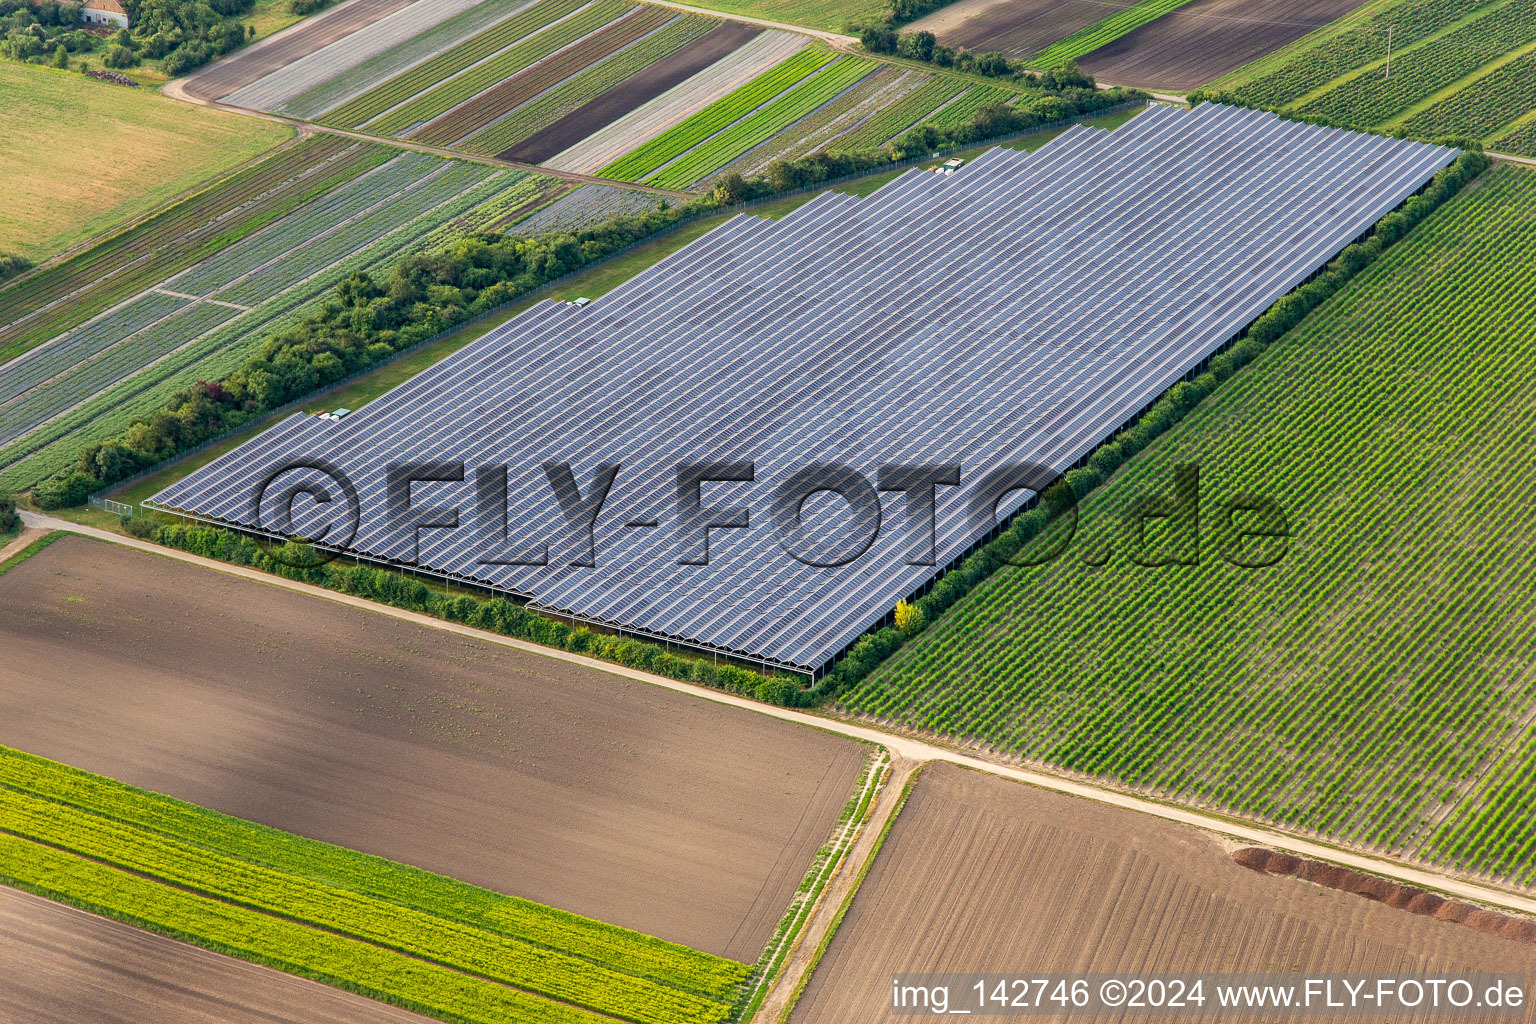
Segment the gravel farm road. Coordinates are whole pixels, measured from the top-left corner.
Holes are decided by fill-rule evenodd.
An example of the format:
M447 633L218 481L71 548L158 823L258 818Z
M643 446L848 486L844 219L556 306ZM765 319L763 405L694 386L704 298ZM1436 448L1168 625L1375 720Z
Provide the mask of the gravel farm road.
M1326 861L1494 907L1536 915L1536 898L1386 858L1355 852L1260 825L1116 791L1078 780L991 761L919 739L832 717L768 705L753 700L527 642L183 552L48 516L22 511L24 522L30 528L67 531L127 546L389 616L564 661L883 746L899 759L917 763L944 761L1042 788L1185 824L1249 843L1268 847L1310 859Z

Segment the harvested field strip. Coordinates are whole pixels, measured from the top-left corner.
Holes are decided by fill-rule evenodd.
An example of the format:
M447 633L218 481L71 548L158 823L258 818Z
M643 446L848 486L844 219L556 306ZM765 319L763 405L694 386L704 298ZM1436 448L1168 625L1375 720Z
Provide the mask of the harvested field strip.
M203 896L324 929L476 976L643 1024L671 1024L678 1021L720 1021L731 1006L603 967L515 936L505 937L383 899L364 897L333 885L297 876L289 870L251 864L190 843L178 842L30 794L0 788L0 830L98 861ZM198 836L204 842L217 842L217 836Z
M1336 842L1419 857L1453 869L1505 862L1511 883L1532 882L1532 859L1498 857L1529 842L1536 791L1514 785L1507 806L1487 794L1465 796L1485 778L1519 778L1535 750L1523 744L1536 704L1536 679L1530 672L1536 592L1501 538L1525 537L1533 528L1532 475L1519 456L1536 413L1536 269L1525 256L1536 242L1536 173L1498 165L1371 263L1348 285L1086 497L1079 508L1084 560L1114 543L1115 560L1090 573L1076 556L994 575L843 700L848 709L1202 806L1311 831ZM1139 495L1170 493L1174 464L1191 462L1198 452L1203 500L1220 501L1259 486L1281 508L1307 509L1284 561L1261 573L1205 563L1189 572L1149 574L1123 557L1122 516ZM1448 476L1436 463L1454 449L1462 471Z
M680 158L646 180L649 184L671 188L685 188L698 182L734 159L830 101L868 75L879 66L873 62L850 57L844 57L818 71L760 109L687 152Z
M519 8L516 14L465 41L398 75L327 113L319 120L324 124L349 128L356 127L498 53L523 38L581 6L581 0L539 0Z
M1536 40L1536 5L1512 0L1453 31L1394 59L1391 79L1372 73L1352 78L1294 109L1300 113L1346 128L1369 128L1386 122L1418 102L1506 54Z
M436 60L443 54L474 38L529 4L532 0L483 0L474 6L451 17L430 29L374 57L329 78L274 108L277 112L312 120L327 111L353 100L412 69Z
M545 15L562 10L558 18L487 60L425 92L367 125L369 132L384 135L407 135L414 126L428 122L513 75L578 40L636 7L628 0L596 0L582 6L578 0L543 0L553 6Z
M1041 68L1054 68L1081 57L1190 2L1190 0L1139 0L1141 1L1042 49L1029 56L1026 62L1031 66Z
M1394 50L1399 51L1448 27L1489 5L1488 0L1410 0L1384 8L1344 30L1326 36L1309 45L1304 42L1295 49L1256 66L1252 72L1241 70L1222 82L1250 103L1275 108L1289 104L1324 84L1384 59L1387 30L1391 26Z
M541 163L556 169L595 173L632 150L751 81L756 76L810 45L808 37L769 29L677 85L655 96ZM688 49L702 48L711 42L713 35Z
M927 78L915 72L883 65L856 86L728 165L724 170L750 176L761 173L776 159L792 160L822 150L834 148L833 141L873 112L893 104Z
M188 94L199 99L217 100L268 74L353 33L361 28L406 6L413 0L356 0L309 18L284 35L271 37L202 69L188 80L186 87Z
M602 176L622 180L638 181L665 164L769 102L833 59L835 55L830 51L817 47L803 50L714 103L640 146L624 158L603 169Z
M412 4L318 51L301 58L226 96L222 102L259 110L270 109L353 67L409 41L447 18L471 8L481 0L430 0Z
M965 83L945 77L930 79L889 107L877 111L851 131L837 139L832 148L845 150L874 149L903 134L914 125L924 122L933 111L954 99L968 88Z
M400 955L379 947L258 912L204 898L29 841L0 832L0 882L163 934L187 940L220 952L333 985L446 1020L516 1024L594 1024L611 1019Z
M646 5L636 9L560 52L505 80L413 133L411 138L428 144L446 146L475 132L576 74L635 42L678 16L673 9Z
M48 802L32 806L35 828L18 828L18 815L29 815L28 808L0 803L5 828L69 845L70 828L45 821L51 813L72 815L82 837L118 828L124 845L117 855L108 847L91 855L110 860L142 854L157 865L144 873L181 870L205 856L217 858L232 875L200 880L219 889L261 885L280 874L296 885L305 881L333 890L332 899L348 899L355 905L391 906L419 922L426 918L470 928L482 935L513 939L621 974L729 1003L747 974L745 966L673 943L385 860L245 821L0 746L0 801L29 796ZM247 896L222 894L247 903Z
M1472 82L1455 94L1412 116L1401 126L1415 135L1439 137L1447 136L1487 138L1536 108L1536 52L1527 52Z
M495 156L546 128L616 87L637 88L634 79L646 74L651 67L709 33L720 22L692 14L683 14L673 19L664 26L610 57L586 68L518 109L515 117L502 118L460 142L456 148L483 156ZM590 133L593 126L588 122L581 138Z
M395 154L386 147L334 138L308 140L219 183L87 251L0 290L0 348L0 364L132 296L168 275L220 250L339 184L391 158Z
M721 23L690 14L637 44L625 53L588 71L524 108L516 119L508 119L491 126L462 147L469 151L530 163L541 163L586 138L706 68L762 33L761 29L736 22Z

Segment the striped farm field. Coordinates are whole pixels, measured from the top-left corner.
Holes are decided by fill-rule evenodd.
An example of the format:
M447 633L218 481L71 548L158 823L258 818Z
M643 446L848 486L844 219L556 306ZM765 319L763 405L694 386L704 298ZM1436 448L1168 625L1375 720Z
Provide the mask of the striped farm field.
M472 8L482 0L416 0L391 14L348 34L329 45L289 63L224 97L222 102L254 109L272 109L343 72L409 41L455 15Z
M191 938L218 949L452 1019L505 1022L622 1020L642 1024L714 1024L728 1019L749 967L642 934L377 858L257 825L5 748L0 750L0 877L76 905Z
M956 127L972 120L978 111L987 106L1006 103L1016 95L1004 90L988 86L977 86L946 106L935 116L925 121L941 129Z
M570 46L499 83L412 133L414 140L436 145L448 145L483 128L586 68L611 56L679 16L674 10L643 4Z
M702 110L648 141L601 171L602 176L618 180L639 181L670 161L764 105L834 59L836 55L821 47L811 47L801 51Z
M59 292L67 298L11 325L14 338L33 340L28 349L6 363L0 392L0 487L18 490L71 463L81 445L122 429L127 422L196 380L214 380L327 295L337 282L358 271L378 271L410 252L447 240L448 233L507 225L557 197L554 179L323 136L305 148L319 165L287 162L226 187L221 201L191 200L192 210L171 209L151 223L179 224L180 237L165 229L148 234L163 243L150 253L114 242L82 255L74 275L41 275L0 293L1 301L17 290L39 298ZM102 274L77 283L97 267Z
M339 127L356 128L500 51L581 6L579 0L541 0L536 3L520 7L515 14L333 109L320 118L322 123Z
M893 104L928 78L918 72L886 66L879 69L833 100L729 164L724 170L750 176L763 173L772 162L779 159L793 160L823 150L838 148L838 138L875 112Z
M541 0L551 6L545 16L575 7L574 13L557 14L557 19L492 57L426 91L367 125L371 133L381 135L407 135L413 126L430 121L498 84L505 79L560 50L635 8L629 0L598 0L583 6L576 0Z
M1519 124L1512 130L1492 141L1491 145L1496 151L1529 157L1536 158L1536 117Z
M1062 555L1042 566L1001 568L842 699L843 710L1174 800L1266 821L1359 848L1381 851L1527 886L1536 883L1536 589L1521 555L1536 527L1535 482L1525 453L1536 418L1536 271L1527 256L1536 244L1536 171L1499 165L1424 221L1247 368L1238 372L1080 502L1077 535ZM1143 499L1171 495L1178 466L1198 466L1199 518L1142 532L1131 513ZM1263 496L1286 518L1289 540L1224 534L1224 507L1238 495ZM1273 517L1239 529L1274 529ZM1226 558L1273 565L1243 569Z
M457 144L457 148L465 152L486 156L496 156L554 124L605 93L620 86L708 34L721 23L692 13L674 17L663 27L607 58L582 70L557 86L518 108L514 117L502 118Z
M479 4L448 19L420 34L380 54L329 78L275 107L276 112L302 118L319 119L326 112L342 106L413 69L433 63L439 55L483 34L487 30L528 5L528 0L483 0Z
M390 158L389 150L331 137L318 137L293 144L94 247L26 279L13 281L0 290L0 365L75 324L130 297L155 282L231 244L319 194Z
M908 93L902 98L888 107L875 112L851 130L834 141L831 148L849 150L868 149L875 148L903 134L912 127L929 120L934 113L967 90L966 83L947 78L933 78Z
M1472 82L1451 96L1421 111L1403 122L1403 127L1413 133L1422 135L1488 138L1498 134L1509 124L1536 110L1536 49L1521 55Z
M755 112L685 153L682 157L646 179L647 184L682 189L692 185L841 94L874 71L879 65L873 62L850 57L844 57L821 68L815 73Z

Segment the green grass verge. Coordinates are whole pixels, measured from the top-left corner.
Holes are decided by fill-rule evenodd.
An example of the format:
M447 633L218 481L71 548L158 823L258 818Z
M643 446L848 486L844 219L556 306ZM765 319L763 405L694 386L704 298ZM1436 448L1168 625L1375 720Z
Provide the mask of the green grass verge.
M412 959L642 1024L668 1024L672 1021L724 1021L729 1015L748 967L698 951L374 857L281 832L5 748L0 748L0 831L76 855L178 893L320 929ZM25 870L0 858L0 871L37 883ZM495 1007L502 1000L477 983L469 986ZM164 895L145 889L146 907L164 904ZM479 1012L476 1019L498 1019L496 1013ZM553 1004L529 1003L543 1012Z

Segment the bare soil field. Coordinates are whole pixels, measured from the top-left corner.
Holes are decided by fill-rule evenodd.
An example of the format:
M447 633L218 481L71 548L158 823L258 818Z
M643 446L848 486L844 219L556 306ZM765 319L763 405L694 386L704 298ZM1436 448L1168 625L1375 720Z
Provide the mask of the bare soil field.
M1155 89L1186 91L1200 87L1339 18L1363 4L1364 0L1194 0L1080 59L1079 66L1103 82Z
M760 27L738 22L725 22L704 36L598 96L522 142L500 154L501 159L532 163L539 163L565 150L659 95L676 86L747 43L763 31Z
M1527 944L1477 932L1460 924L1419 916L1296 878L1260 874L1235 862L1218 839L1198 830L935 762L926 767L792 1017L794 1024L848 1024L890 1020L891 977L901 972L1217 972L1410 973L1482 971L1530 974L1536 967L1536 950Z
M414 0L353 0L302 21L291 28L243 49L191 76L185 84L185 92L196 99L217 100L406 6Z
M231 958L11 889L0 887L0 1022L7 1024L373 1024L427 1024L427 1018L329 986Z
M866 752L859 743L655 687L86 538L67 537L0 576L0 743L268 825L381 856L747 962L755 960L851 792Z
M981 51L1000 51L1012 56L1025 56L1132 5L1136 0L961 0L904 27L903 31L930 31L943 44Z

